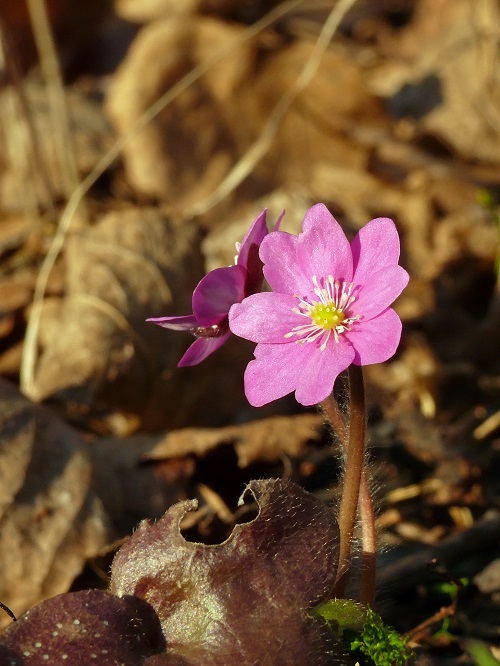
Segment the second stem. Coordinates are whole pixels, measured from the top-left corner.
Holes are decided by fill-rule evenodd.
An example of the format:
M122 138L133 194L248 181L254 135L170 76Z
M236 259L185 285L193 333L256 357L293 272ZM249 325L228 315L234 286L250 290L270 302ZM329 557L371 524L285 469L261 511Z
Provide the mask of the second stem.
M336 589L338 595L342 594L344 589L351 558L352 541L356 524L361 481L364 467L365 450L366 418L364 386L362 370L360 366L351 364L348 369L350 404L348 445L344 452L345 460L345 467L343 489L338 520L340 533L339 571Z

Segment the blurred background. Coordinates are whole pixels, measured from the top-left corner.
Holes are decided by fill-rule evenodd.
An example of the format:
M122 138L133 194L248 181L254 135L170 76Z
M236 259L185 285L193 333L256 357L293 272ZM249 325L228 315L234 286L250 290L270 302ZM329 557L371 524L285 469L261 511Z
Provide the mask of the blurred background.
M402 263L411 275L410 284L395 306L404 323L401 349L389 363L367 367L372 482L377 499L381 552L381 610L400 630L411 631L422 646L419 664L476 664L469 638L483 640L497 655L500 638L499 460L500 456L500 308L498 247L500 183L500 6L497 0L240 0L2 0L0 10L0 596L17 615L42 599L67 590L106 584L109 563L118 543L143 517L159 517L172 502L197 496L200 507L186 526L189 536L213 544L225 538L248 509L237 509L238 498L250 477L285 476L335 503L339 471L320 415L302 410L290 397L257 411L245 401L242 378L253 345L234 339L197 368L176 368L190 337L145 323L147 317L190 313L192 290L207 270L233 263L234 245L264 207L270 227L285 208L283 229L297 233L306 209L323 201L351 236L374 216L393 217L402 238ZM449 620L432 616L443 606L451 608Z

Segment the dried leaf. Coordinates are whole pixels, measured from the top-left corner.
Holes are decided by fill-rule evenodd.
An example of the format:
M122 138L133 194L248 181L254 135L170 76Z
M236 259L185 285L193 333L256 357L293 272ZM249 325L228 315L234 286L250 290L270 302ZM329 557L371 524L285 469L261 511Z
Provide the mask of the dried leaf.
M284 454L297 457L308 442L320 439L323 420L319 415L305 414L292 417L272 417L241 425L214 429L204 428L187 428L170 432L144 455L144 460L158 460L181 457L190 455L203 456L213 449L223 444L233 444L238 457L238 465L243 468L257 461L276 461Z
M114 9L117 15L129 22L138 23L144 23L167 16L176 15L180 15L185 19L190 17L198 8L203 0L185 0L180 4L175 0L114 0Z
M41 357L36 375L36 397L41 398L63 391L75 400L91 405L97 394L109 388L109 399L138 411L147 404L154 378L161 368L174 366L181 353L182 336L166 337L164 332L144 321L148 317L189 308L193 277L201 260L194 244L195 229L190 225L177 226L155 209L130 209L108 214L95 226L72 235L68 241L66 253L67 279L67 294L60 312L53 308L50 312L59 317L51 324L45 316L43 323L54 331L57 326L58 334L51 337Z
M99 438L90 443L90 450L93 472L92 486L103 503L107 514L121 535L129 534L145 516L155 519L160 518L166 507L187 496L195 466L194 460L172 460L156 465L146 465L141 463L151 450L157 438L150 435L134 435L123 438Z
M26 213L27 197L32 196L30 190L40 184L40 174L36 170L44 168L46 182L50 183L51 193L57 196L64 194L64 176L54 136L54 121L45 84L38 80L25 82L23 87L35 133L41 164L36 165L35 173L31 170L28 156L30 149L23 138L26 127L26 119L12 103L10 88L5 90L0 95L0 113L5 126L3 151L5 162L0 181L0 199L4 210ZM95 92L76 87L67 90L66 101L68 108L71 136L73 141L78 170L82 174L89 173L111 145L112 138L109 123L100 106L93 97ZM33 223L31 219L24 224Z
M18 614L42 599L67 590L74 579L81 571L87 558L95 555L108 539L106 522L100 503L90 491L91 468L83 440L77 433L45 409L32 404L5 381L0 381L0 533L0 599Z
M220 545L210 546L188 542L181 535L179 525L186 512L197 508L195 500L174 505L155 525L144 521L116 556L112 569L111 591L119 596L136 595L150 603L158 615L167 644L172 654L184 657L186 665L209 666L223 663L228 664L319 665L329 663L333 654L342 660L343 652L322 624L308 616L307 611L330 594L335 577L338 554L338 528L332 513L318 500L293 483L279 480L251 481L243 496L251 492L259 506L259 514L251 523L236 526L230 538Z
M381 93L392 97L390 101L393 112L398 118L407 117L415 121L416 138L424 136L437 138L436 144L451 148L462 156L474 160L482 160L497 166L500 146L499 132L500 122L500 87L494 73L498 69L497 28L500 17L498 3L494 0L471 4L466 0L442 0L437 4L431 0L420 0L416 5L416 11L412 22L392 40L392 55L396 54L378 74L378 88ZM426 82L434 80L439 89L433 108L426 108L430 91Z
M131 137L124 149L125 164L128 178L134 188L143 194L169 200L181 210L186 201L196 199L208 194L227 172L236 155L234 140L227 125L225 113L241 84L249 75L253 60L254 45L245 44L238 47L227 57L184 91L137 135ZM156 21L142 28L115 77L107 101L107 110L121 135L130 131L144 112L196 65L203 63L242 32L244 28L207 18L195 17L187 20L181 16Z

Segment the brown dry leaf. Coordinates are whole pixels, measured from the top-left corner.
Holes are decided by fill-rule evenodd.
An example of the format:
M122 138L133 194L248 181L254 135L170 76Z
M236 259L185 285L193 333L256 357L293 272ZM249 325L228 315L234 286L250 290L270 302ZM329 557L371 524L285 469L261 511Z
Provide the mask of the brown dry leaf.
M196 229L190 224L177 225L156 209L130 209L107 214L95 226L72 235L68 240L66 250L67 292L61 307L50 307L55 319L51 324L48 316L43 319L44 326L53 332L41 356L35 378L36 397L42 399L54 393L72 389L73 398L91 405L95 395L112 386L111 401L120 400L132 410L140 410L148 401L152 379L162 366L173 367L181 354L182 336L167 338L164 331L145 321L146 317L189 311L191 291L195 275L200 273L200 257L195 244Z
M269 33L265 43L263 35L235 47L185 90L144 129L127 143L124 153L127 176L134 188L146 195L167 198L176 206L185 206L209 194L259 137L273 111L297 80L313 52L314 42L306 40L284 45L280 36ZM369 157L368 148L350 138L349 133L360 121L379 121L383 113L379 102L368 90L361 67L340 49L332 48L324 54L319 70L311 83L297 98L283 120L278 125L268 154L255 168L255 178L272 188L274 184L305 188L315 182L315 168L325 163L356 170L366 167ZM117 74L107 100L107 109L119 132L123 134L130 130L143 112L192 69L207 62L242 33L243 28L200 16L188 21L171 18L156 21L142 29ZM320 199L331 198L332 191L326 183L318 195Z
M116 438L99 438L89 443L93 472L92 485L97 495L101 500L108 516L121 534L129 534L136 526L138 522L146 516L155 519L160 518L166 508L181 499L187 499L195 464L192 459L170 460L154 465L146 465L142 462L154 448L158 438L150 435L133 435L128 437Z
M297 457L309 441L319 441L324 420L319 414L304 414L299 416L281 417L272 417L241 425L215 429L205 428L187 428L169 433L144 455L145 460L160 460L194 455L203 456L216 447L225 444L232 444L237 454L239 467L245 467L257 461L277 461L283 454Z
M380 69L376 77L376 86L382 95L391 96L390 105L397 118L408 117L414 121L417 136L424 134L437 137L443 144L451 147L461 155L473 159L498 164L500 151L500 88L497 75L500 53L497 42L500 17L499 6L497 0L484 0L474 3L464 0L422 0L417 3L414 19L392 42L391 55L398 54Z
M30 148L26 135L26 119L19 111L12 99L12 89L6 88L0 95L0 144L2 148L2 159L0 163L0 199L3 211L25 212L34 187L40 184L40 169L44 170L46 180L50 183L51 193L55 196L64 194L64 180L56 144L52 138L55 130L46 88L41 82L28 80L24 84L24 90L42 164L32 164ZM87 175L110 147L113 139L110 125L99 104L92 98L93 90L75 87L67 90L67 103L71 134L79 173Z
M297 97L279 127L271 149L256 169L258 175L266 181L281 186L285 184L291 189L298 187L306 192L310 187L317 191L315 171L327 165L354 170L366 169L369 157L368 150L359 142L354 142L349 135L352 129L361 122L379 119L383 113L379 102L368 90L361 68L356 61L341 49L333 45L323 56L317 72L310 84ZM247 107L253 110L247 119L253 139L258 136L272 111L286 92L295 84L311 54L315 45L312 40L299 40L289 45L276 49L268 54L256 76L242 92L235 104L235 110L241 117ZM326 186L312 194L320 200L329 200L338 192Z
M185 18L195 13L198 8L202 4L203 0L184 0L180 3L176 0L114 0L114 10L116 14L125 20L136 23L146 23L166 16L179 15Z
M239 47L203 77L193 83L139 133L131 137L123 151L127 177L134 188L143 194L168 200L180 209L186 201L206 196L224 176L235 157L235 147L225 120L226 105L230 106L243 80L247 79L253 60L254 45L245 44ZM107 101L107 110L120 134L125 134L132 129L141 115L181 78L241 33L243 28L222 23L212 19L196 17L187 21L182 18L163 19L146 26L139 33L120 68L115 75Z
M10 313L14 311L23 309L25 307L31 302L33 291L30 285L21 282L14 278L5 278L0 281L0 314Z
M3 214L0 226L0 255L16 249L26 241L34 227L34 222L26 217L15 215L7 217ZM0 172L3 170L0 166Z
M12 386L2 380L0 387L0 600L18 614L44 598L66 591L75 578L81 571L87 559L95 555L108 541L108 527L101 504L90 491L91 467L84 443L79 434L54 416L45 408L33 405ZM1 616L0 623L8 618Z

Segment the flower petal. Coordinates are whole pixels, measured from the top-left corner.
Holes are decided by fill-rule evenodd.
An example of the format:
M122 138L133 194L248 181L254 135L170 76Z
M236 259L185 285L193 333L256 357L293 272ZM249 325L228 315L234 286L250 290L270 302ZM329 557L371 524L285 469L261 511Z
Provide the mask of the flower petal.
M298 376L301 370L297 360L298 345L293 343L285 344L265 344L257 345L254 353L256 358L249 363L246 369L244 379L245 393L249 403L255 407L259 407L282 397L294 391L297 385Z
M238 254L237 264L247 268L249 253L253 245L257 247L257 253L262 241L268 233L266 218L267 209L264 209L255 220L246 234L241 244L239 253Z
M397 265L388 268L384 268L370 276L362 286L353 305L349 308L349 312L361 315L362 321L370 319L387 309L400 294L408 283L409 279L409 275L402 267Z
M149 318L145 320L154 323L164 328L179 331L189 331L201 325L194 315L186 315L184 316L178 316L155 318Z
M287 294L282 294L274 292L263 292L244 299L242 303L233 305L229 314L229 325L232 332L240 337L259 343L286 343L290 341L283 337L295 327L305 323L304 318L293 312L293 308L297 307L298 302L296 298Z
M228 314L231 305L242 300L245 295L245 288L246 270L241 266L223 267L210 271L199 283L195 289L192 298L193 312L201 326L210 326L220 323Z
M325 399L332 393L335 380L341 372L347 368L353 360L355 355L354 349L345 337L341 336L338 342L330 340L323 352L319 345L306 343L300 346L306 349L311 346L312 350L308 355L307 360L297 359L302 371L300 375L295 394L296 400L301 404L305 406L313 405Z
M393 356L398 346L401 336L402 326L400 318L393 309L388 309L376 317L367 321L362 320L356 325L346 334L355 351L354 363L358 365L366 365L383 362Z
M250 362L245 373L245 391L248 401L254 406L261 406L286 395L294 390L297 401L306 406L315 404L323 400L332 392L334 383L339 373L346 369L353 360L355 352L349 341L341 338L339 343L331 342L322 353L318 344L290 342L285 344L258 344L255 350L255 360Z
M314 276L325 278L331 275L336 279L343 279L347 282L351 282L352 274L352 257L350 245L341 227L323 204L317 204L308 210L303 220L303 232L298 236L297 251L297 257L303 273L310 278Z
M181 359L178 363L178 367L184 367L197 365L222 346L230 337L230 331L228 331L219 337L209 338L199 338L189 347Z
M309 293L313 287L311 280L303 274L297 260L297 252L298 236L285 232L276 231L269 234L262 243L260 250L260 257L264 263L264 275L271 288L276 292L293 295L298 294L304 296Z
M394 222L388 218L375 218L362 227L351 243L354 270L353 283L361 284L378 271L398 264L400 252L400 243L398 233Z

